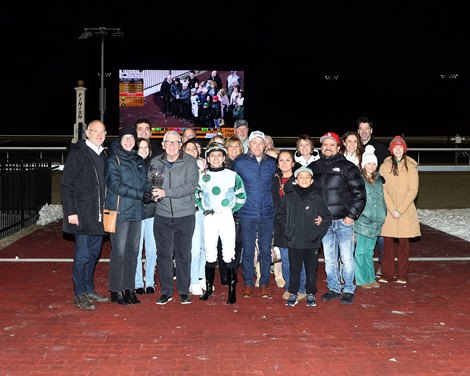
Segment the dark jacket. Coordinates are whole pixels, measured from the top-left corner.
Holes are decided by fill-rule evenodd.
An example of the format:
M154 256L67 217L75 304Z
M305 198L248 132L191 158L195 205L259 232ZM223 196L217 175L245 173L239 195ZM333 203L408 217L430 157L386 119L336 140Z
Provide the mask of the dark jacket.
M148 159L149 162L151 158L159 155L164 152L163 151L162 144L162 140L160 139L154 139L150 138L149 141L150 146L152 151L152 154Z
M127 222L141 221L144 217L144 205L142 199L145 191L150 191L150 186L146 177L146 170L143 159L139 156L135 150L127 151L122 148L118 141L114 141L109 148L109 155L105 167L105 175L107 187L106 196L106 209L116 210L117 204L117 198L119 194L119 213L117 221L120 223Z
M223 86L222 80L219 74L217 73L214 78L213 76L212 78L212 74L210 74L207 80L210 81L215 81L217 86L217 89L220 90Z
M68 233L90 235L104 235L102 220L103 211L105 199L105 187L104 168L106 156L104 151L99 155L87 145L83 139L72 146L68 154L64 167L61 185L61 194L63 209L63 231ZM78 215L79 221L79 225L73 225L68 222L68 215Z
M211 119L217 119L221 118L222 114L221 113L221 105L220 101L216 101L216 102L213 101L210 106L210 115Z
M247 197L246 204L239 210L240 218L248 218L261 219L274 218L275 214L271 192L272 188L272 178L276 171L276 159L264 154L259 164L254 154L249 153L241 155L235 159L233 166L234 170L238 173L243 180Z
M316 249L320 247L322 239L328 230L332 222L331 214L325 202L319 195L314 192L314 187L304 188L294 185L292 189L281 199L281 203L276 221L280 228L284 228L284 235L286 239L287 247L298 249ZM322 221L320 225L315 225L315 220L318 216L322 217Z
M151 159L150 168L161 168L164 172L164 179L162 187L165 191L165 197L156 204L155 214L160 216L174 218L184 217L194 214L196 210L195 201L195 193L199 177L199 172L196 159L190 155L185 153L180 153L179 157L172 163L167 160L165 151L162 154Z
M346 159L343 154L338 153L328 158L321 154L319 159L308 166L314 171L314 186L317 193L320 194L327 204L333 218L335 220L341 219L347 217L356 220L361 214L366 202L366 192L363 178L359 169L356 165Z
M272 192L273 204L277 218L280 207L281 201L280 191L281 187L281 173L277 172L272 179ZM283 248L287 248L286 239L284 235L284 226L281 227L279 222L275 221L274 227L273 244L275 246ZM284 192L284 194L292 189L292 184L295 180L293 174L284 185L282 188Z
M225 161L225 164L226 168L231 169L229 170L234 170L233 166L234 162L233 158L232 160L227 154Z
M178 83L175 81L174 80L170 87L170 93L172 98L175 99L179 99L181 93L182 85L181 83Z
M145 212L144 217L144 219L155 217L154 216L156 205L155 201L144 205ZM150 164L151 158L152 157L149 157L144 160L145 174L147 181L149 181L148 176L148 168Z
M168 82L166 78L162 83L161 85L160 92L161 95L164 100L169 100L171 96L171 83Z

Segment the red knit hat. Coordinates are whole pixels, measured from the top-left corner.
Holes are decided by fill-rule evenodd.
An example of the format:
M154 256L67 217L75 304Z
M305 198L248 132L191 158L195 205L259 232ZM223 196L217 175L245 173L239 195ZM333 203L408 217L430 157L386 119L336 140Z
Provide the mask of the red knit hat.
M405 141L401 136L398 135L394 137L390 143L389 148L390 153L394 154L393 153L393 148L396 146L402 146L405 154L407 150L407 145Z

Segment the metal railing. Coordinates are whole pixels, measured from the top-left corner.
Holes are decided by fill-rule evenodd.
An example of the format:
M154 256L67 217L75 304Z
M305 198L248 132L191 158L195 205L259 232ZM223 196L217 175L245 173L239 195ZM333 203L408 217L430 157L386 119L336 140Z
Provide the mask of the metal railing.
M461 147L457 148L447 147L437 147L433 148L425 147L410 147L406 153L416 159L419 165L418 168L421 171L470 171L470 148ZM52 169L62 169L67 155L68 147L44 147L0 146L0 150L6 153L2 155L7 161L11 158L24 158L25 152L30 156L35 155L42 159L46 157L53 160L52 165ZM295 150L295 147L289 146L286 147L278 146L278 149L282 149ZM108 138L112 140L116 138L112 136ZM319 150L318 146L316 149ZM460 160L464 163L463 165Z
M467 164L470 165L470 148L426 148L422 147L424 148L411 148L407 150L417 152L417 162L420 163L421 161L421 152L450 152L454 154L454 163L457 164L458 162L459 157L467 160Z
M413 158L415 158L418 163L418 171L449 172L470 172L470 148L407 148L407 154ZM445 152L449 153L447 160L442 157L438 157L435 153L443 153ZM458 164L459 158L465 161L466 164ZM425 153L434 153L432 157L422 155ZM280 149L295 150L295 147L280 148ZM320 151L320 148L314 148L319 151Z
M47 203L51 203L51 162L47 160L39 160L35 161L0 161L0 240L36 222L39 216L40 209Z
M5 151L5 159L8 161L11 155L14 160L16 154L20 151L25 152L31 152L38 155L40 159L43 159L46 155L50 156L54 154L55 155L60 158L60 162L63 164L65 160L66 154L69 148L65 147L15 147L12 146L8 147L0 147L0 151Z

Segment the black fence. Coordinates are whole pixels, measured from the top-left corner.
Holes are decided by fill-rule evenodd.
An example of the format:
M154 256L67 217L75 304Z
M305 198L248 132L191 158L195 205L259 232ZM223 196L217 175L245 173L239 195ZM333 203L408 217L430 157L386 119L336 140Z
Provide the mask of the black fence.
M15 233L24 228L35 223L38 219L40 209L47 203L51 203L51 162L48 160L24 161L13 161L0 161L0 240Z

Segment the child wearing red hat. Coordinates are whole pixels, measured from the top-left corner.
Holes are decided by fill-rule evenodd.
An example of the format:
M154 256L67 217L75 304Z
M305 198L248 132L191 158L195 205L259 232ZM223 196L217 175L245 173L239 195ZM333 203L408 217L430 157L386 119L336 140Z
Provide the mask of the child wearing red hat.
M395 146L402 146L404 153L408 152L407 151L407 145L405 141L401 136L398 135L394 137L390 143L389 148L390 153L393 154L393 150Z

